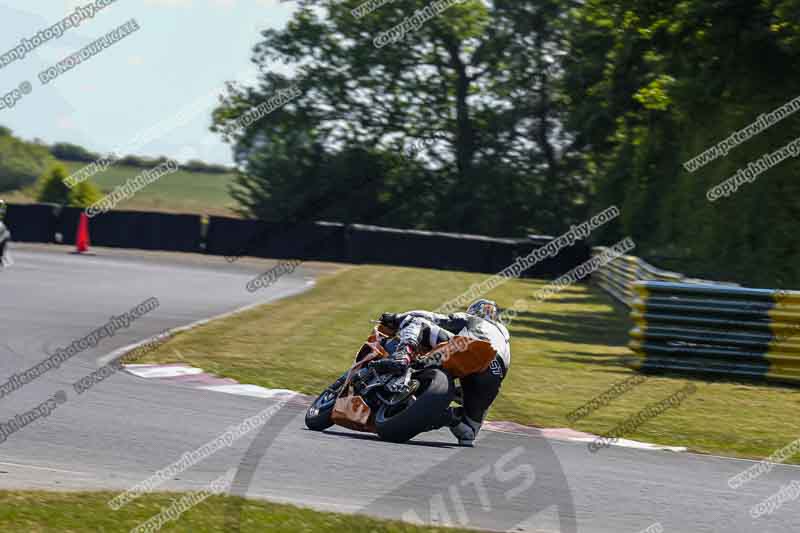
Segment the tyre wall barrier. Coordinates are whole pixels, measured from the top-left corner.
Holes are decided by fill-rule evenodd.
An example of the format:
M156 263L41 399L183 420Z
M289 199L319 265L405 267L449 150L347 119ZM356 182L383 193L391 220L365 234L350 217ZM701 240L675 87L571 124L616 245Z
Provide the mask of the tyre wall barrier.
M635 356L631 366L644 371L669 371L720 375L730 378L763 378L781 382L800 383L800 291L754 289L722 284L645 281L633 283L634 297L631 301L631 316L634 322L629 345Z
M4 222L11 233L12 241L48 243L52 242L57 220L54 211L55 206L50 204L8 204L6 216Z

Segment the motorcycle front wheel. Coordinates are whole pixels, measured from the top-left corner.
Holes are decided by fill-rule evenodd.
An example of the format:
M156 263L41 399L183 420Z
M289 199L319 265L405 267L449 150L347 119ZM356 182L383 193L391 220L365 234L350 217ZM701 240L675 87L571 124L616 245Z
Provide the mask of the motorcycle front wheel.
M390 405L385 403L378 409L375 419L376 429L380 438L390 442L401 443L406 442L421 433L441 427L445 412L454 397L455 391L454 383L445 372L438 369L429 369L415 375L412 381L412 390L407 399Z
M324 391L312 404L308 409L305 416L305 423L308 429L315 431L322 431L334 425L333 424L331 417L339 391L346 378L346 373Z

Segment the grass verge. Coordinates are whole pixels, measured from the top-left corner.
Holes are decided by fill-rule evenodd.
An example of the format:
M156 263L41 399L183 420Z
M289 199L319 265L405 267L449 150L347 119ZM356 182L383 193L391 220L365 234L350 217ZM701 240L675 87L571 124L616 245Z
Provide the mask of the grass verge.
M31 533L127 532L170 507L182 495L178 494L154 494L144 496L117 511L111 511L105 503L117 494L108 492L72 493L0 491L0 530ZM241 532L308 533L349 532L370 533L464 533L468 530L421 527L390 521L384 521L356 515L343 515L319 512L287 505L219 496L213 496L179 516L178 522L168 522L160 531L190 531L194 533L227 532L226 519L228 513L240 516ZM240 503L241 507L232 504Z
M570 424L565 415L635 373L619 365L620 357L629 354L625 346L630 322L625 311L615 307L605 294L585 286L571 286L546 301L535 301L532 294L546 282L515 279L488 294L502 306L526 296L532 304L511 326L513 365L489 417L543 427L569 427L598 434L606 433L651 403L665 399L692 381L699 390L680 405L647 422L625 438L688 447L694 451L760 459L795 440L800 434L800 421L793 416L800 399L800 392L789 387L665 376L653 377L583 419ZM307 293L268 305L180 334L141 362L184 362L245 383L317 394L346 369L372 326L367 322L383 312L435 308L458 295L486 275L431 270L359 265L320 279L316 287ZM800 465L800 457L786 461Z

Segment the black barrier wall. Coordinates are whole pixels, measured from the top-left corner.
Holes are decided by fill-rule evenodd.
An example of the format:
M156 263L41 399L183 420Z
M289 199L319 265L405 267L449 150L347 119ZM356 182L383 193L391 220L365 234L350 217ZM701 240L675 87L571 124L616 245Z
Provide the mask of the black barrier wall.
M211 216L209 222L206 244L206 251L211 254L233 257L246 256L286 259L297 259L339 262L347 261L346 256L343 224L322 222L294 224L284 224Z
M586 242L576 241L573 245L560 250L555 256L546 259L534 265L522 274L522 277L537 278L556 278L587 261L591 258L591 248ZM520 250L519 255L523 256L540 247L544 247L556 237L546 236L530 236L527 240L520 241Z
M201 252L202 217L198 215L172 214L162 213L114 210L91 218L89 224L91 245L152 250L192 252ZM74 244L79 217L83 209L68 207L62 209L57 224L57 231L61 233L65 244Z
M399 229L354 224L347 227L346 233L349 261L355 263L370 263L479 272L491 272L494 263L493 256L497 249L502 256L502 240L485 237ZM514 247L514 242L509 240L506 244L511 251Z
M534 236L524 239L503 239L474 235L399 229L365 225L321 222L294 224L284 224L211 216L205 236L205 249L207 253L232 257L246 256L356 263L368 263L490 273L496 273L511 265L515 259L550 241L550 237ZM91 245L139 249L194 252L202 251L203 235L202 218L198 215L190 215L114 210L89 219ZM61 207L48 204L9 204L6 218L13 240L27 242L54 242L56 233L60 233L63 244L74 244L81 208ZM538 263L523 273L523 277L553 278L561 275L589 259L590 251L585 243L577 242L573 246L563 249L554 257Z
M4 222L11 232L12 240L20 242L36 242L45 243L52 242L57 220L54 214L54 206L50 204L9 204Z
M550 238L504 239L473 235L400 229L358 224L347 225L323 222L288 225L222 217L211 217L208 229L206 249L208 253L230 257L249 256L285 259L318 260L363 264L367 263L491 273L498 272L509 266L517 257L528 254L537 247L547 244ZM555 257L545 260L523 273L523 277L557 277L589 259L590 251L587 245L578 243L562 251Z

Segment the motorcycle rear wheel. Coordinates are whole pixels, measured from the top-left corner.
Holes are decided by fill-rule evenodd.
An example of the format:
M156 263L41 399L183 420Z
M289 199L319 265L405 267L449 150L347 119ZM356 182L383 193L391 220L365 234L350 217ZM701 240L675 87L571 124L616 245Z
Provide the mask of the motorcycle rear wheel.
M398 443L406 442L421 433L439 428L442 424L446 410L449 406L455 394L455 389L453 381L446 373L438 369L428 369L416 375L413 379L419 383L417 389L413 394L410 401L398 405L382 405L377 411L375 421L377 433L382 440Z

